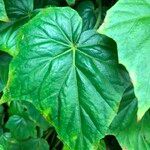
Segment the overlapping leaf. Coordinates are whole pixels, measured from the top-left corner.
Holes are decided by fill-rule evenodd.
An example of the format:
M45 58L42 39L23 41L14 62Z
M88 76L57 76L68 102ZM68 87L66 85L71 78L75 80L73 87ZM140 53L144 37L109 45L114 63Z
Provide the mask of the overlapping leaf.
M10 104L9 108L9 112L10 116L15 115L17 115L18 117L18 115L28 120L31 120L34 125L35 123L35 126L37 126L43 129L43 130L47 130L50 126L48 122L45 119L35 108L32 104L26 101L12 101Z
M118 140L122 148L122 149L133 150L146 150L150 149L150 126L149 128L150 120L150 111L149 111L144 115L143 119L139 122L137 122L137 100L135 97L133 87L131 84L126 90L124 94L123 98L121 102L118 114L113 121L110 127L110 128L109 134L114 134Z
M80 16L82 17L83 21L83 31L91 29L93 29L96 23L96 16L94 3L91 1L88 0L80 2L77 8L77 10Z
M82 20L77 13L70 8L51 8L46 9L30 21L21 31L19 45L19 54L14 59L11 65L9 83L6 88L1 103L11 100L24 100L32 102L47 118L55 127L61 139L72 149L93 149L99 142L100 138L104 137L109 125L116 113L124 90L120 77L118 66L116 51L116 46L112 40L104 36L100 35L94 30L89 30L82 33Z
M125 65L131 77L133 84L135 88L135 94L138 99L138 116L139 120L150 107L150 66L149 64L150 52L149 48L150 44L150 26L149 28L150 22L150 1L148 0L120 0L117 4L108 11L106 18L104 22L104 23L100 29L100 33L104 33L112 38L117 42L118 46L119 59L122 64Z
M12 19L14 20L24 17L30 16L32 14L33 8L33 0L4 0L5 2L6 9L8 17L12 20Z
M32 121L23 117L16 115L12 116L11 116L8 121L6 125L6 126L10 131L15 139L21 140L28 139L30 137L35 137L36 135L36 134L35 126Z
M11 21L7 23L1 22L0 23L0 49L3 51L8 53L13 56L17 54L18 52L16 47L17 43L18 32L19 32L21 26L25 24L31 18L36 14L33 11L33 0L5 0L6 8L8 15L11 20Z

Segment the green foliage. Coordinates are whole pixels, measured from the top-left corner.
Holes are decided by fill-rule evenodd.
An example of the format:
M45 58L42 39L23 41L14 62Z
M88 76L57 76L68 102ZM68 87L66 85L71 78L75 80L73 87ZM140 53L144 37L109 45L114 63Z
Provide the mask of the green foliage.
M6 124L6 128L10 129L10 133L11 132L13 137L19 140L23 140L28 138L31 137L35 137L36 135L35 125L32 123L33 122L20 116L14 115L12 116L11 116ZM24 132L25 131L27 132Z
M48 123L42 116L34 107L34 106L27 102L20 103L22 102L18 101L16 102L11 102L9 110L10 117L9 118L5 125L5 127L3 130L6 130L10 132L6 132L4 134L2 130L2 132L0 138L0 143L3 146L4 150L16 150L23 149L23 150L30 149L28 150L35 148L33 149L41 150L45 149L48 150L49 148L49 146L46 140L44 138L43 140L44 133L50 126ZM1 116L2 116L3 111L3 107L1 107ZM1 117L1 124L2 125L3 125L3 121Z
M137 122L136 113L137 115L137 100L135 97L132 85L129 85L125 92L121 102L118 114L113 121L110 127L110 131L109 132L110 134L114 134L117 138L123 149L135 150L135 149L139 150L143 150L146 149L146 150L150 149L150 130L149 126L150 120L150 111L147 112L141 121Z
M150 44L150 37L149 39L150 33L150 26L149 28L150 20L150 1L148 0L136 0L133 5L133 0L120 0L116 5L109 10L103 25L100 28L100 32L105 34L109 36L114 39L117 43L118 46L119 62L126 66L127 70L128 70L133 84L135 88L135 94L138 99L138 118L141 119L144 114L150 107L150 66L149 64L150 52L149 48Z
M17 55L18 51L17 46L17 41L18 33L21 27L37 14L39 10L37 8L36 10L36 5L34 10L33 5L33 0L5 0L6 7L7 13L10 19L10 21L6 23L7 22L0 22L0 50L1 50L8 53L13 56Z
M12 0L14 1L10 0L4 0L5 2L6 9L8 17L12 20L15 19L13 20L18 19L24 17L30 16L31 12L32 14L33 8L33 0Z
M76 12L69 8L47 8L21 29L19 47L20 51L18 55L14 58L10 68L10 83L5 90L5 93L1 101L9 101L9 99L16 100L20 99L23 100L28 100L34 104L52 123L55 127L61 139L66 141L67 144L73 149L80 149L92 148L94 143L98 143L99 139L104 136L108 127L116 113L124 88L121 86L122 82L119 75L115 45L113 41L103 36L96 33L95 30L89 30L82 33L82 20ZM86 134L89 134L89 141L85 140ZM100 104L103 109L98 109ZM99 120L104 120L100 124ZM57 18L56 14L62 19ZM93 52L90 51L92 47ZM63 25L61 22L63 19ZM101 55L103 52L103 58Z
M118 0L32 0L0 0L0 99L0 140L0 150L86 150L117 150L121 149L132 150L150 150L150 102L150 81L150 68L148 64L150 56L149 49L150 42L149 37L150 30L149 26L150 22L150 2L146 0L120 0L106 13L106 11Z
M2 144L1 146L3 150L28 150L26 149L30 150L34 150L32 149L39 150L49 150L49 147L46 141L43 139L38 138L36 139L32 138L34 139L29 139L25 141L19 142L12 137L10 133L7 133L3 134L0 138L0 143Z

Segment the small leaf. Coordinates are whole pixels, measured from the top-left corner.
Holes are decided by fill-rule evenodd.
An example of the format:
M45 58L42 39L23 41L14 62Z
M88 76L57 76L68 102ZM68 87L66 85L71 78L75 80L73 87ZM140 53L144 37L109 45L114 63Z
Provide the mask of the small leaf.
M34 123L29 120L17 115L14 115L10 117L6 124L6 128L10 129L10 131L12 135L15 139L22 140L26 139L30 137L35 137L36 135L36 131Z
M32 104L26 101L14 101L10 103L10 107L9 109L10 115L18 115L29 119L33 121L36 125L37 126L41 127L44 130L48 129L50 126L50 125L40 113Z
M0 137L0 146L3 147L3 150L49 150L49 146L46 140L38 138L36 139L32 138L27 140L22 141L18 141L13 138L12 137L10 133L6 133L1 136Z

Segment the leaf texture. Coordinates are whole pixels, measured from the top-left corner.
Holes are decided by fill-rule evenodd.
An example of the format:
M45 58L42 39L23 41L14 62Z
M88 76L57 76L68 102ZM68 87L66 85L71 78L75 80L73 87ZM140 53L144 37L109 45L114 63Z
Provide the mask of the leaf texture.
M11 100L23 100L32 102L45 116L55 127L59 135L60 139L72 149L92 149L99 144L99 140L104 137L107 130L118 109L119 104L124 90L120 76L118 65L116 50L116 46L114 42L106 36L100 35L94 30L89 30L82 33L82 20L77 12L67 7L62 8L52 7L44 10L23 27L20 35L19 48L19 52L11 64L8 84L5 90L4 95L2 98L1 103Z

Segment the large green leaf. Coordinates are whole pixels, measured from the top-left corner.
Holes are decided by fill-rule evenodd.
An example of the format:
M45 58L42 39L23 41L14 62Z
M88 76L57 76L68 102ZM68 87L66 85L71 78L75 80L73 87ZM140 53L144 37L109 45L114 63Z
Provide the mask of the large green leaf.
M143 119L139 122L137 122L137 99L135 98L133 86L130 84L126 90L120 104L119 111L117 115L110 126L110 130L109 130L108 134L112 134L115 135L120 144L122 148L122 149L129 150L149 150L150 148L150 126L149 128L150 120L150 111L149 111L144 115Z
M100 28L99 32L107 35L114 39L117 43L118 46L119 60L127 69L128 70L135 88L135 94L138 99L138 116L139 120L150 107L150 66L149 64L150 52L149 48L150 44L150 26L149 28L150 22L150 1L148 0L120 0L117 4L108 11L106 18L103 24Z
M9 55L5 54L0 54L0 93L2 91L5 86L7 82L8 78L9 64L11 60L11 57Z
M7 14L5 8L4 1L2 0L0 0L0 21L6 21L7 22L9 20L7 16Z
M93 29L96 23L96 16L94 4L92 1L87 0L85 1L80 2L77 8L77 10L80 16L82 17L83 21L83 31L90 29Z
M124 89L121 82L117 59L116 48L114 41L102 35L100 35L94 30L89 30L82 33L82 20L76 11L66 7L62 8L52 7L46 9L34 18L26 25L23 28L20 34L19 48L19 52L11 64L8 84L3 97L1 103L12 100L24 100L32 102L45 116L55 127L61 139L73 149L91 149L98 144L100 138L104 137L109 125L116 114Z

